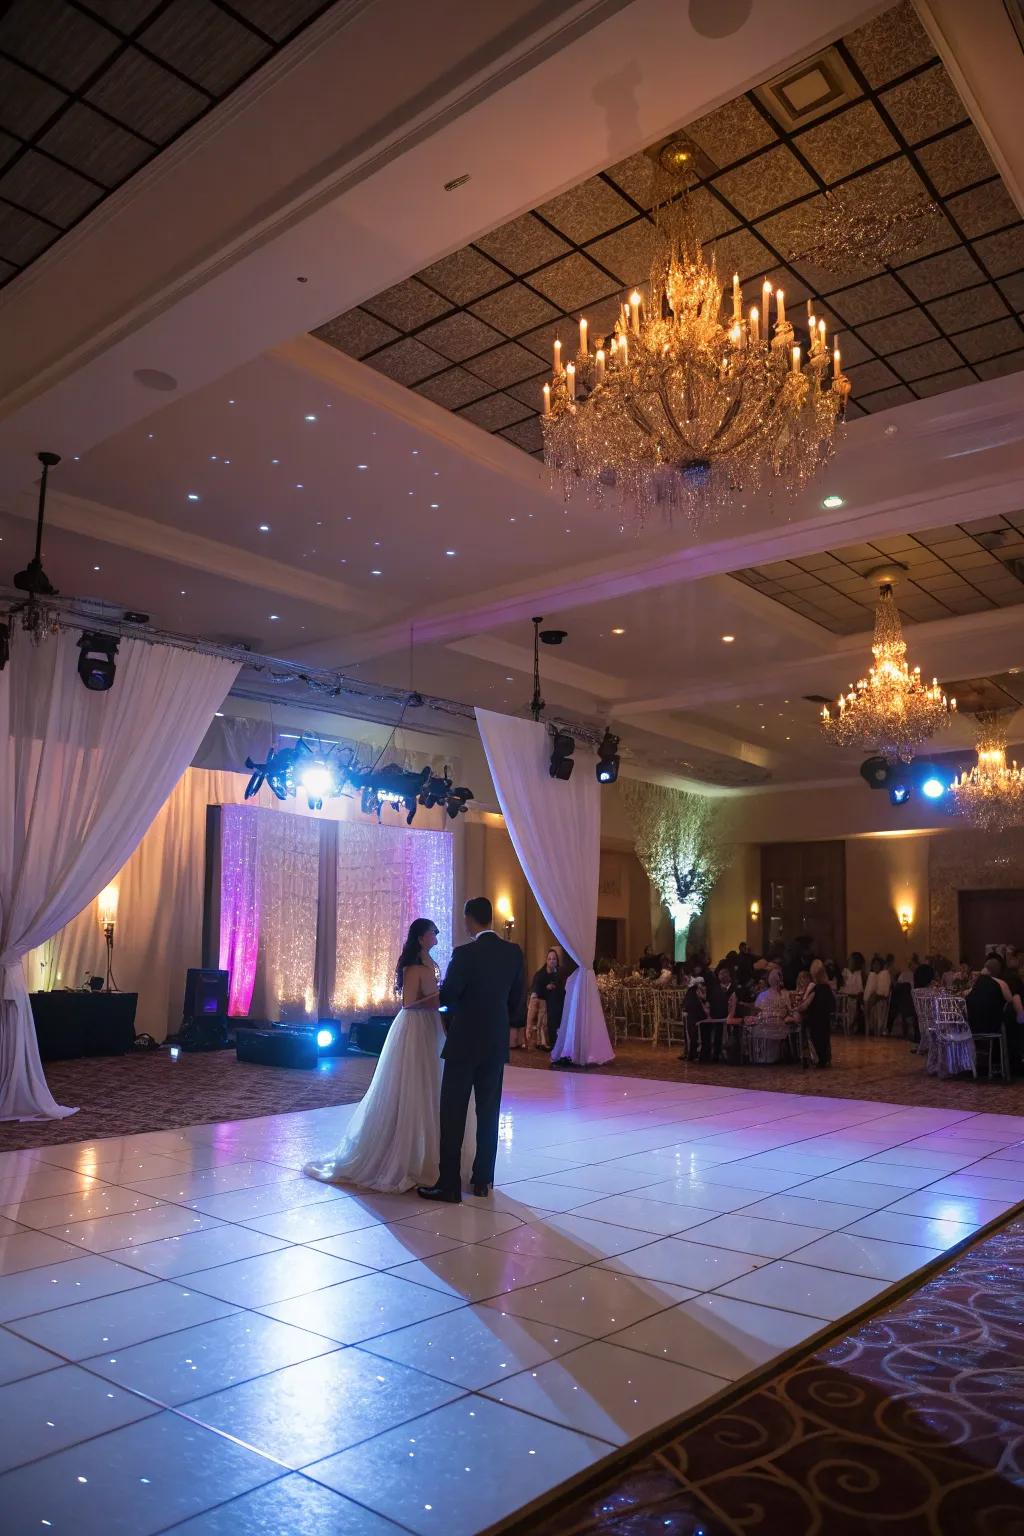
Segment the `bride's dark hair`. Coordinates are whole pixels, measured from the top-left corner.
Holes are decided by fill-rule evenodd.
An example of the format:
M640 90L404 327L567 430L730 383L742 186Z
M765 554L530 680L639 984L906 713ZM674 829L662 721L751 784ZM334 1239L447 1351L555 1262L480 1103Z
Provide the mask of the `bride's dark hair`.
M430 919L420 918L413 921L397 962L395 976L395 991L401 993L403 985L404 971L408 966L421 963L421 940L428 931L438 932L437 927Z

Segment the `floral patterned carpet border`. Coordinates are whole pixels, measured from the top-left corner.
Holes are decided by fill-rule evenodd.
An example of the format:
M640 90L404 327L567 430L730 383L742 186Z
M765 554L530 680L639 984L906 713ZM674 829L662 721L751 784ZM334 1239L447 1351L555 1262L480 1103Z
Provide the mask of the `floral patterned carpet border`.
M795 1536L1023 1536L1024 1513L1024 1221L1016 1221L962 1255L913 1293L789 1368L764 1385L619 1470L598 1489L531 1518L531 1536Z

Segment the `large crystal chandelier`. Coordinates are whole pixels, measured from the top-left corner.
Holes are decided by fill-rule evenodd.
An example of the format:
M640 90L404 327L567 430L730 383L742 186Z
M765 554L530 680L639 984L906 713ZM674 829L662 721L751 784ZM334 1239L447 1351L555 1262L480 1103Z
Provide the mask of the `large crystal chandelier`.
M842 372L839 346L828 347L825 321L815 318L813 301L808 301L807 346L800 345L786 311L784 291L763 280L760 307L745 308L738 274L732 277L732 317L722 317L723 288L713 262L702 249L685 176L692 151L676 142L660 162L674 176L652 213L659 243L646 293L635 289L621 305L611 338L596 337L592 348L586 318L580 319L576 356L563 359L560 339L554 342L553 379L543 390L544 457L568 494L581 485L598 496L615 495L642 519L653 510L685 511L695 518L708 506L777 479L793 492L810 479L827 459L851 386Z
M974 766L954 780L951 786L953 805L957 813L983 831L999 831L1024 821L1024 774L1015 761L1008 765L1006 755L1007 736L1005 720L1010 712L987 711L978 713L979 735L976 747L977 760Z
M907 649L890 581L882 581L876 610L872 652L874 660L866 677L859 679L846 694L839 695L834 714L826 704L820 717L826 737L836 746L874 751L891 760L910 761L915 750L947 724L956 707L956 699L948 699L934 678L929 686L922 680L920 667L909 668L906 657Z

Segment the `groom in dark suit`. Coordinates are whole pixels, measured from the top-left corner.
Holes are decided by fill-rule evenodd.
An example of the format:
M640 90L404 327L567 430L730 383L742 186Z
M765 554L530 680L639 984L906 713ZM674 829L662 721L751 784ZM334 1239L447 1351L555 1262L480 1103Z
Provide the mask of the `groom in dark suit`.
M442 1053L444 1064L440 1104L440 1163L437 1184L417 1190L422 1199L461 1203L461 1155L471 1092L476 1097L477 1145L472 1174L472 1193L485 1196L493 1185L504 1065L509 1061L509 1028L521 1027L526 1005L524 960L519 946L500 938L492 927L492 904L486 897L467 900L464 911L471 942L455 948L440 993L445 1016L446 1040Z

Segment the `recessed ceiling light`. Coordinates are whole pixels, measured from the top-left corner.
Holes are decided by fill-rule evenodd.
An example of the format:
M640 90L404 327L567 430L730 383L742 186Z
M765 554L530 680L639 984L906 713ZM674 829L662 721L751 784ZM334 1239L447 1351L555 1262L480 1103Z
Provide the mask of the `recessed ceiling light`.
M317 418L315 414L310 413L305 415L304 419L307 423L311 423L316 422Z
M844 505L844 499L838 495L832 494L825 497L822 502L822 506L826 509L835 509Z
M370 572L371 575L376 576L380 576L383 572L379 569L372 569Z
M735 636L731 634L723 634L721 637L722 642L727 644L734 643L735 639Z
M439 503L431 503L429 507L433 510L439 510Z
M229 399L227 403L230 405L228 406L234 406L236 402L234 399Z
M514 682L514 677L510 675L505 678L505 682Z
M446 556L452 557L456 555L456 551L453 549L447 549L445 552Z
M259 525L259 531L262 533L269 533L270 529L270 525L263 523Z
M297 483L295 487L297 489L302 489L304 488L304 484L302 483Z
M612 635L616 636L620 636L625 634L625 629L621 627L616 627L611 630Z
M279 619L279 615L273 613L268 616L271 621L276 621Z
M200 499L199 494L194 492L187 493L187 498L189 501L196 502Z
M364 462L356 465L357 470L367 470L368 466Z
M94 565L93 568L94 572L99 572L101 568L99 565Z
M186 593L186 589L181 589L179 595L183 596L187 595Z
M278 465L281 461L277 458L272 458L271 462L273 466L274 465Z
M216 454L212 454L214 455L210 455L210 460L213 461L217 461L218 457Z

